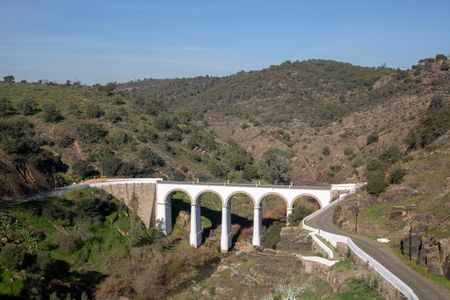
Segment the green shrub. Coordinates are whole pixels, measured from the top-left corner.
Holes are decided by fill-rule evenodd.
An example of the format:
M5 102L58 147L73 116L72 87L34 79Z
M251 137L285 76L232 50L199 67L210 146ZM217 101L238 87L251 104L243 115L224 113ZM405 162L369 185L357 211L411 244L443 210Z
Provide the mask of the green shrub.
M77 131L80 138L83 142L88 143L98 143L100 142L107 136L108 132L107 130L103 129L100 125L96 124L87 123L79 126Z
M156 153L152 151L153 150L147 147L145 147L140 150L138 154L139 156L139 163L142 175L148 175L152 174L156 166L157 167L161 167L165 166L165 160L162 158Z
M375 159L372 159L368 162L366 167L368 172L377 171L383 171L387 168L386 164L379 159L377 158L373 158Z
M90 103L86 108L86 116L89 118L98 118L104 115L105 113L98 104L92 103Z
M329 167L331 171L335 174L340 172L342 170L342 166L340 165L332 165Z
M156 131L151 127L147 127L142 130L138 132L137 137L138 140L143 143L156 142L158 139L158 135Z
M67 135L63 135L60 139L57 140L57 144L59 147L66 148L72 145L74 141L75 140L71 137Z
M389 177L389 182L392 184L399 184L402 180L406 173L403 169L399 168L395 168L391 173Z
M258 162L260 173L267 180L272 183L277 183L289 182L289 178L287 173L290 168L289 154L282 150L275 148L270 148L264 152L262 156Z
M26 253L25 248L23 245L17 244L7 244L1 248L0 255L0 266L9 270L20 270L23 266L24 261Z
M96 155L96 159L100 162L101 168L103 175L107 176L111 176L116 175L116 174L122 163L121 159L116 156L113 152L106 148L102 148Z
M18 106L19 111L24 115L32 115L38 112L39 110L38 105L34 98L26 97L28 98L23 98L23 99L19 101Z
M134 163L130 162L123 162L120 166L116 173L116 174L120 176L131 177L135 177L139 175L140 173L139 169L138 168Z
M50 105L45 105L43 108L43 117L46 122L51 123L56 123L62 121L64 118L61 113L59 109L58 109L52 104L48 104Z
M424 117L418 125L411 129L405 140L409 150L418 149L423 148L430 144L438 138L446 134L446 133L450 127L450 107L443 107L439 108L440 104L436 100L432 105Z
M288 221L290 225L297 226L300 224L305 217L312 213L312 211L306 207L302 205L300 205L295 207L294 208L292 213L289 217Z
M385 180L384 175L383 173L378 171L379 172L372 172L368 174L367 181L367 190L370 194L377 195L382 194L380 193L384 192L388 185Z
M277 222L274 222L273 224L266 229L262 238L262 246L266 248L268 248L275 249L280 239L280 235L282 226L282 224Z
M214 160L212 160L208 165L208 171L214 176L218 178L226 178L227 175L229 170L228 169L224 164L218 161Z
M91 165L86 161L82 160L77 160L72 166L72 170L74 174L75 175L81 179L85 179L87 178L99 176L99 172Z
M331 152L331 150L328 146L324 146L326 147L323 147L322 152L323 155L326 156L330 156Z
M344 150L344 156L345 154L348 158L348 156L351 156L355 153L353 153L353 149L348 147L347 146Z
M402 158L403 154L397 146L391 146L380 155L379 158L385 163L389 165L394 163L398 161Z
M14 115L16 112L10 100L5 97L0 97L0 116L5 117L5 116Z
M372 132L367 138L366 145L371 145L369 144L377 143L379 141L379 137L378 133L374 132Z

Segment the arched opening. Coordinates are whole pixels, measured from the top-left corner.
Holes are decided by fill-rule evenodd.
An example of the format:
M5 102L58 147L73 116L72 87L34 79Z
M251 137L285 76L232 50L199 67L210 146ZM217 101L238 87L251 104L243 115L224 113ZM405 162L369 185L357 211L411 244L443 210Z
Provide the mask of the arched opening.
M253 222L254 200L251 196L243 192L239 192L234 194L228 199L227 204L229 204L231 209L231 230L232 236L231 245L233 248L236 242L247 242L251 243L252 241L253 229L252 231Z
M190 211L191 201L190 197L188 193L182 190L174 190L167 195L165 201L171 203L171 222L172 234L179 237L184 237L189 236L190 224Z
M300 224L304 217L305 217L321 208L321 205L318 199L311 195L300 195L295 198L292 204L292 212L289 217L289 224L295 226Z
M200 194L195 201L196 204L200 205L200 212L202 236L201 239L202 243L207 242L215 243L219 243L220 239L220 234L217 229L221 224L221 214L222 200L218 194L214 192L209 191L205 191Z
M266 195L261 198L260 203L261 208L262 212L262 218L263 232L261 244L263 247L275 249L275 248L278 243L280 238L281 228L285 226L287 221L286 219L287 211L288 204L286 199L280 195L271 193Z

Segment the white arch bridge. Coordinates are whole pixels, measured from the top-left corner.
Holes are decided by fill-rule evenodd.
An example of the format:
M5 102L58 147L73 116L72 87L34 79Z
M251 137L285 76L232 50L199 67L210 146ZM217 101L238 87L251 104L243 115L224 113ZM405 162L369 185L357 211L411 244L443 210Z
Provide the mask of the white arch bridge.
M254 208L252 245L260 246L262 233L262 221L261 202L266 196L273 195L283 199L287 207L287 218L292 213L294 202L300 197L307 196L316 199L322 209L332 201L332 194L341 191L354 191L362 184L342 184L323 186L266 185L254 184L204 183L200 182L186 182L164 181L159 178L137 178L133 179L115 179L92 183L87 183L88 186L101 188L115 195L128 205L132 194L138 186L140 193L149 196L147 200L139 205L140 209L138 213L148 227L150 223L156 224L166 235L172 232L172 208L171 197L174 192L181 192L188 196L190 203L190 244L194 247L200 246L202 239L200 200L201 195L208 193L214 194L220 199L222 208L221 229L221 251L225 252L229 250L232 244L231 221L231 198L237 194L247 195L253 202ZM150 213L152 205L155 204L155 213ZM133 192L128 189L131 184ZM155 222L150 222L153 217Z
M169 234L172 230L172 220L171 195L175 192L182 192L188 196L191 202L190 243L192 247L198 247L202 241L202 231L200 221L200 198L203 193L213 193L220 199L222 206L221 231L221 250L224 252L228 251L231 246L232 237L231 230L231 213L230 202L232 196L238 194L246 194L253 202L254 208L252 245L256 246L260 246L262 233L262 223L261 202L266 196L273 195L277 196L284 200L287 206L287 218L292 213L294 201L300 197L307 196L316 199L322 208L330 204L332 200L332 191L347 190L355 190L358 184L350 184L309 187L310 186L242 184L214 183L158 181L156 191L156 222L161 229L165 234Z

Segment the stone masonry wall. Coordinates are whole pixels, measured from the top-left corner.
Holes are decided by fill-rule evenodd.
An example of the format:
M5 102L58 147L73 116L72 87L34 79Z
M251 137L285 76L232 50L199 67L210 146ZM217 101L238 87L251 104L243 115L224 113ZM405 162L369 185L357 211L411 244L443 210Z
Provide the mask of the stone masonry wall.
M137 215L141 218L144 223L146 227L154 226L154 213L156 198L156 183L127 183L123 184L114 184L98 187L111 194L119 200L125 203L129 207L131 208L130 205L131 200L134 194L138 201L138 208Z

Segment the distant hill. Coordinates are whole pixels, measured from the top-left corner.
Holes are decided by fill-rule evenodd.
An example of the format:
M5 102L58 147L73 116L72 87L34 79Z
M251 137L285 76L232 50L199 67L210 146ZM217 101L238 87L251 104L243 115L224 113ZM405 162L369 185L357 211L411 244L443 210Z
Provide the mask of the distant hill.
M410 70L396 70L389 68L369 68L328 60L316 60L289 62L258 71L242 72L224 77L201 77L165 80L144 79L128 83L90 86L0 82L0 189L2 198L14 197L93 176L160 176L171 180L252 181L305 184L366 180L366 160L395 144L404 152L409 146L404 140L426 112L432 98L437 95L447 101L450 83L449 63L445 56L424 60Z

